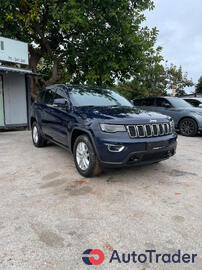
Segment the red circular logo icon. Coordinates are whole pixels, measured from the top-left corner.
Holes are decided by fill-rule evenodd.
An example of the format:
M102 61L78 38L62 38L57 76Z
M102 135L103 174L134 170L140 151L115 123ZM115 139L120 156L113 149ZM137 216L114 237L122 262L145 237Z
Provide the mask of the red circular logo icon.
M83 254L88 255L94 255L92 256L86 257L82 257L83 262L88 265L99 265L103 263L104 259L104 254L101 250L97 249L87 249L87 250L83 252ZM95 256L98 256L98 258L95 258Z

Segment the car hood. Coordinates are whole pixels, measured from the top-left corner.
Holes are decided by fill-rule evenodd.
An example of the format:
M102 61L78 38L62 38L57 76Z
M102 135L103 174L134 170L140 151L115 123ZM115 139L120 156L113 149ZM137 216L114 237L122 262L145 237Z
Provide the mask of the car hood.
M168 121L170 117L163 115L159 113L152 112L148 112L143 110L141 110L135 107L82 107L77 107L76 112L84 119L96 119L100 122L114 123L119 124L137 124L150 123L154 121L159 122Z

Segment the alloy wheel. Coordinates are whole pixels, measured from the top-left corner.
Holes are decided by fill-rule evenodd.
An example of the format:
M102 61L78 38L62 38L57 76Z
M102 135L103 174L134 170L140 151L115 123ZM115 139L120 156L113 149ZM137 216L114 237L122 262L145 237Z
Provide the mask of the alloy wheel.
M38 130L36 126L34 126L33 129L33 139L35 144L37 144L39 139Z
M186 120L185 122L184 120L181 126L181 129L182 133L188 136L189 136L194 132L195 128L194 123L192 121Z
M90 160L89 150L87 144L83 142L81 142L77 145L76 152L76 160L78 165L80 169L84 171L88 169L89 168Z

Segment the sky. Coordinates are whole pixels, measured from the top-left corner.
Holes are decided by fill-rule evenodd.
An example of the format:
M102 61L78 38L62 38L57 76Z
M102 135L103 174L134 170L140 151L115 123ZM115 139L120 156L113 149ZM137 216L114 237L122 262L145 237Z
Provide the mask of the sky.
M155 6L155 10L146 12L145 14L147 18L146 22L144 24L151 28L151 27L155 27L159 30L159 34L157 44L163 47L162 54L165 60L168 60L168 63L172 63L178 66L181 65L184 72L188 72L188 77L193 79L194 84L195 82L196 84L200 76L202 76L202 0L154 0ZM193 87L185 90L188 92L192 92L195 89Z

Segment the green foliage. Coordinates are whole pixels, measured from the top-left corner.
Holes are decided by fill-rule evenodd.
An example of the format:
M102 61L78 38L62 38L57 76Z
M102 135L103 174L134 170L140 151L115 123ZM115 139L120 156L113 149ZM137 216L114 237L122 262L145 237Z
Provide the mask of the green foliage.
M131 99L142 97L153 96L160 96L167 95L168 90L176 89L176 96L180 96L185 94L184 88L189 87L194 85L192 80L188 79L188 74L182 72L182 67L177 68L176 66L172 64L169 66L162 66L162 57L160 56L161 48L157 48L156 52L154 49L150 50L150 55L147 51L146 63L137 77L132 80L125 83L119 83L117 90L128 98Z
M171 64L170 67L166 67L165 70L166 70L167 84L167 89L171 89L175 88L176 90L176 96L181 96L186 94L186 92L184 90L185 87L190 87L194 85L192 80L190 79L188 79L188 73L183 73L181 65L178 69L175 65Z
M133 77L138 79L145 65L149 65L147 57L151 54L155 54L152 50L155 43L158 31L155 28L151 30L141 25L145 18L143 14L144 10L154 8L152 0L87 0L83 1L75 0L0 0L0 35L10 38L21 40L29 43L30 62L30 66L34 71L41 72L45 72L49 77L47 81L42 81L41 85L45 85L61 81L70 81L73 83L80 83L94 85L112 86L118 79L121 83ZM161 66L156 66L150 75L145 70L148 81L150 76L157 76L158 70ZM38 83L38 77L34 84ZM157 52L156 57L160 57Z
M196 93L202 94L202 76L201 76L198 81L197 85L196 86Z

